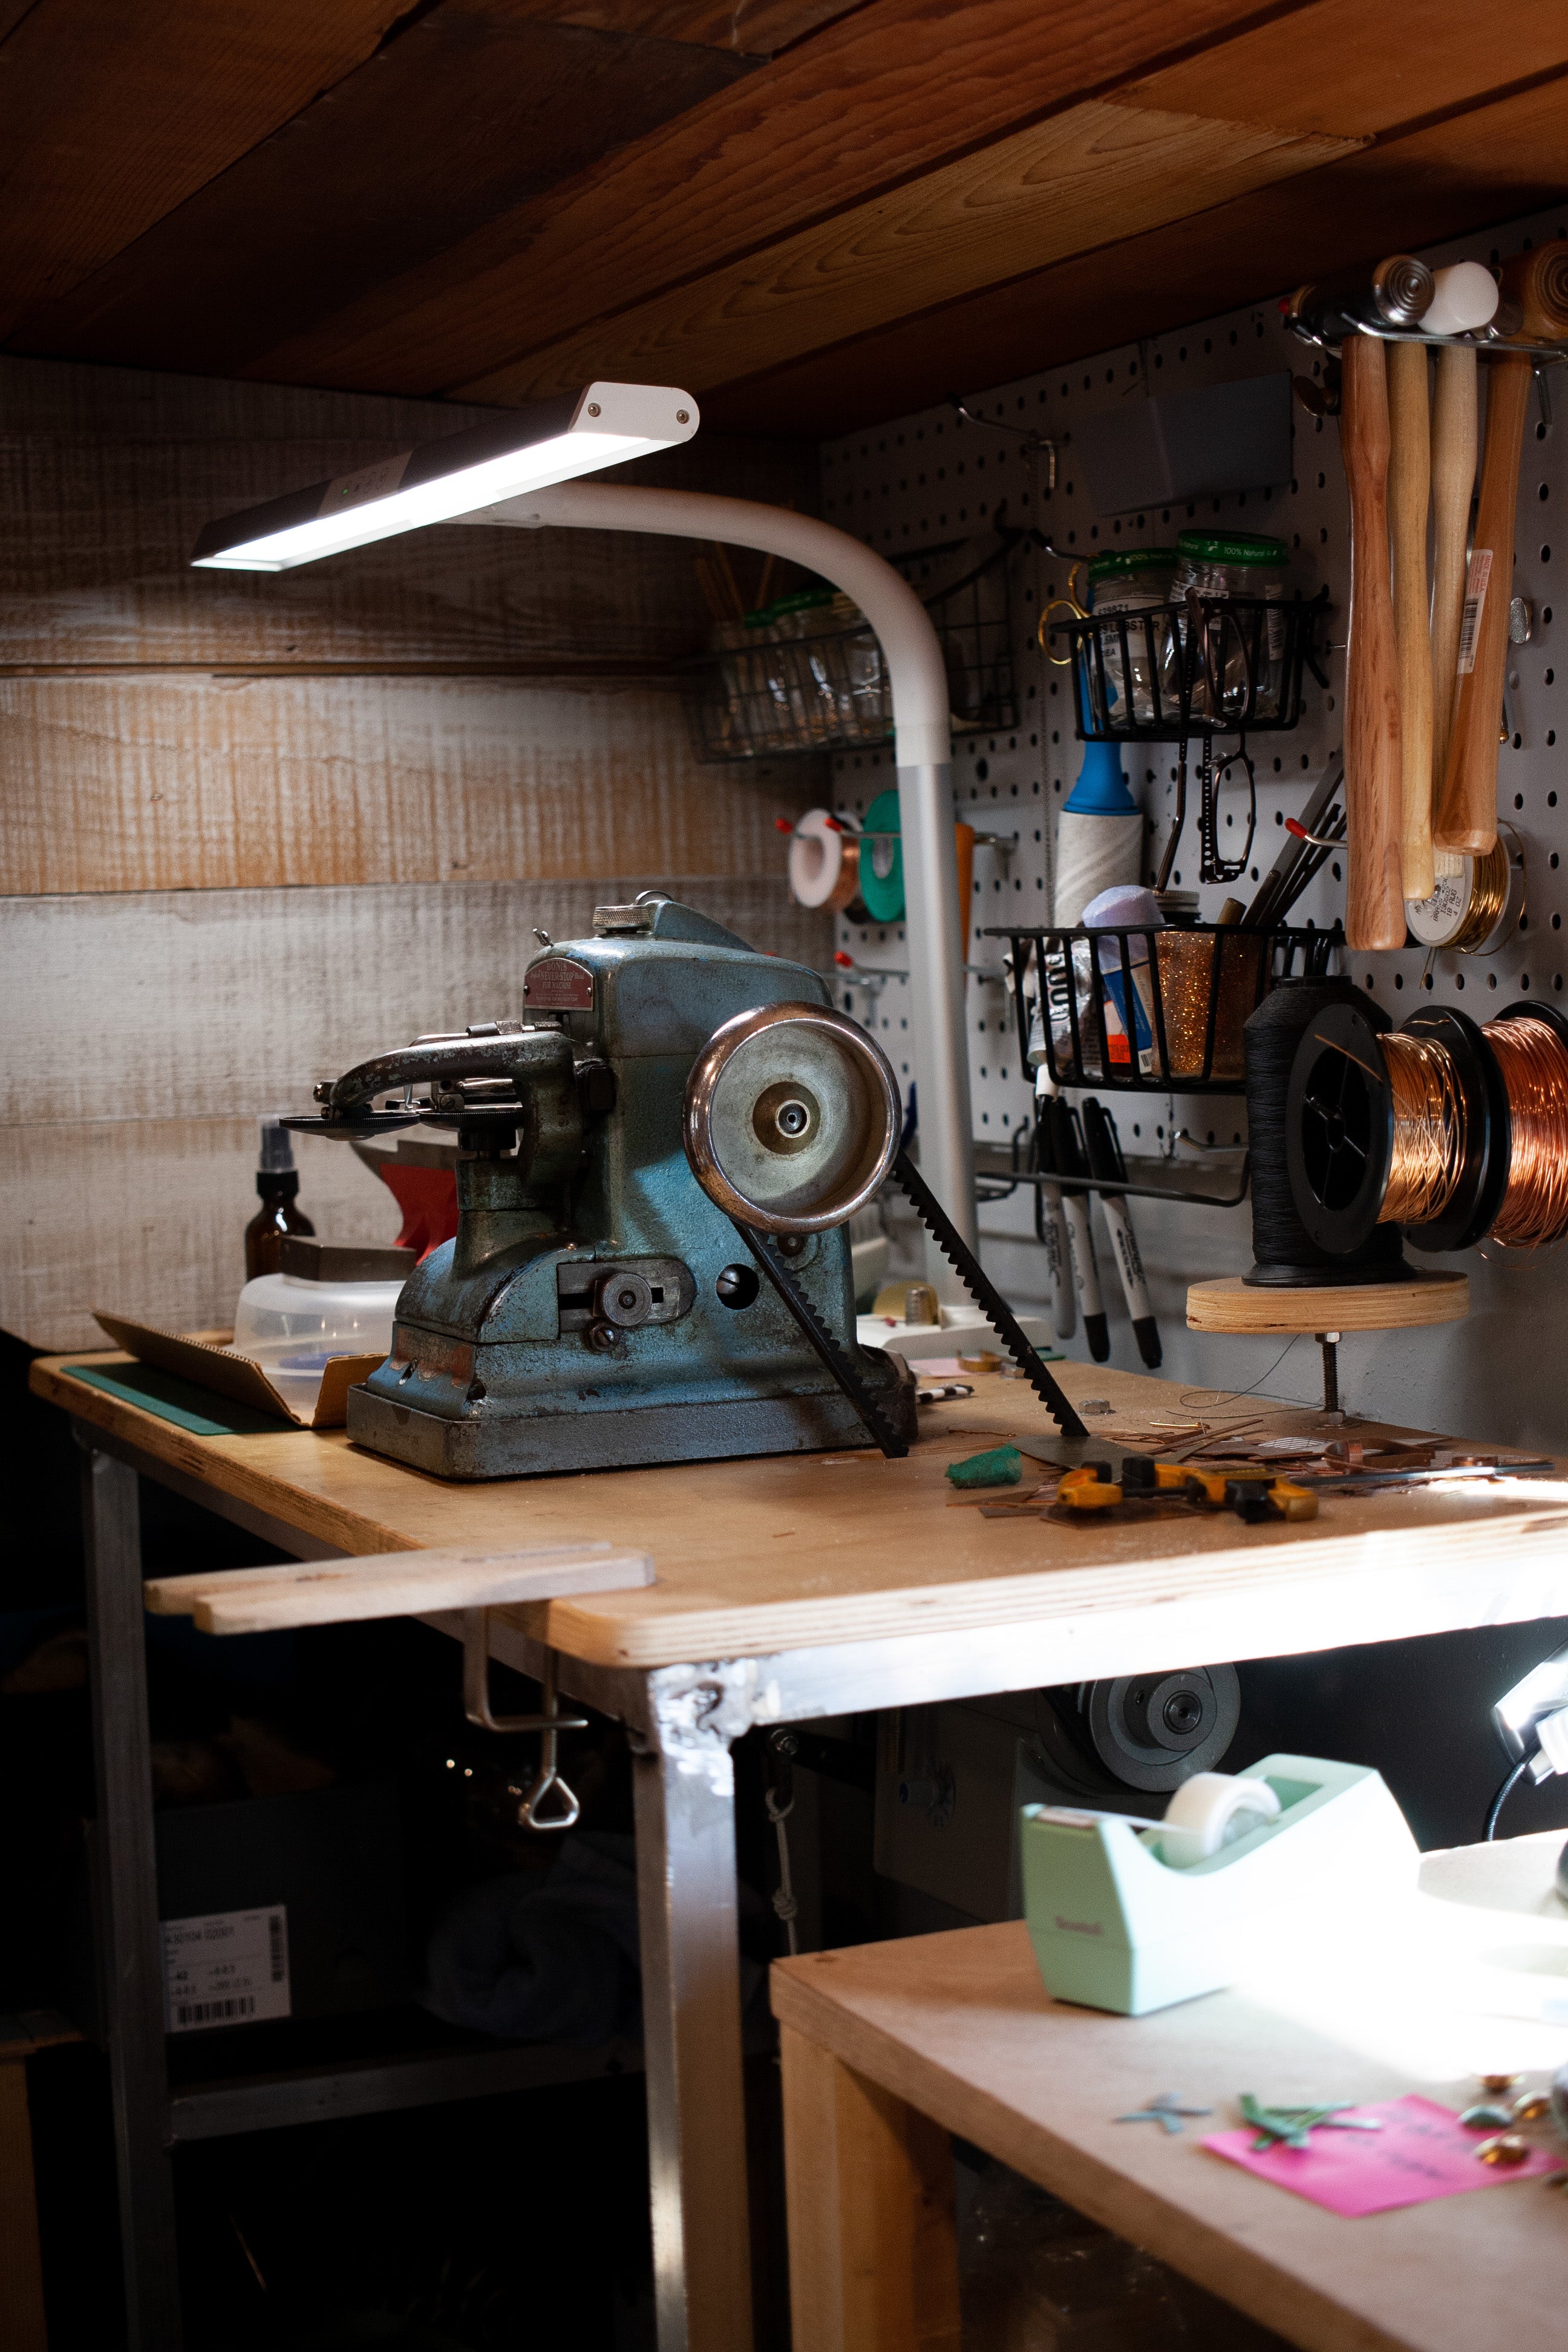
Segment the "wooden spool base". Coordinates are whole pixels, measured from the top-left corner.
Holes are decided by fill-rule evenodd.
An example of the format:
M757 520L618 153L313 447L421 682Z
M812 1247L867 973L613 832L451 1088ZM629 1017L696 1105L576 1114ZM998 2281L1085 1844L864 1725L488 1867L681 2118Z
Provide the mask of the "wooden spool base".
M1187 1326L1197 1330L1241 1335L1346 1333L1433 1325L1464 1319L1468 1310L1468 1276L1460 1272L1415 1272L1395 1282L1295 1289L1249 1287L1240 1276L1215 1277L1189 1286L1186 1306Z

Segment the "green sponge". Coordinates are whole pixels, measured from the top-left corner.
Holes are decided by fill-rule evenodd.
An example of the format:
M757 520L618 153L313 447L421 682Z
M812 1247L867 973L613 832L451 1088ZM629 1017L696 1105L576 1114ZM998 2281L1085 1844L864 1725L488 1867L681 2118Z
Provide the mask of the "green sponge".
M979 1488L1009 1486L1019 1483L1021 1475L1021 1456L1018 1449L1010 1444L947 1465L945 1476L957 1488Z

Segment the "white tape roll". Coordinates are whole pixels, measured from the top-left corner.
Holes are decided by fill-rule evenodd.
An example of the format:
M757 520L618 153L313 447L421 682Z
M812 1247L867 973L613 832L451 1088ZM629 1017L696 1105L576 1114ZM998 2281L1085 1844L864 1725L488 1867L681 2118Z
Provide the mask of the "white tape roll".
M1184 1782L1173 1792L1160 1832L1163 1858L1173 1867L1184 1867L1215 1854L1279 1815L1279 1801L1274 1790L1264 1781L1214 1772L1200 1772Z
M828 908L842 911L858 895L859 844L850 820L837 817L820 807L807 812L795 826L789 848L788 871L791 892L797 903L809 910Z

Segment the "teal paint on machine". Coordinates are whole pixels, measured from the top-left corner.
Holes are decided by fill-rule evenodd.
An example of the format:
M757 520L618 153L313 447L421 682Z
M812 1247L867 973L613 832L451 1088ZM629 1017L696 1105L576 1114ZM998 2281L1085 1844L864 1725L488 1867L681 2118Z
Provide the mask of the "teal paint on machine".
M348 1401L349 1436L374 1451L441 1475L470 1479L868 1444L866 1426L771 1286L758 1280L736 1227L698 1182L685 1149L682 1106L692 1065L722 1024L762 1006L829 1007L826 983L811 970L757 951L697 911L668 902L597 910L594 938L543 947L522 973L522 1018L380 1057L323 1090L323 1131L347 1135L425 1121L458 1129L459 1231L419 1265L402 1291L391 1356ZM849 1240L841 1225L788 1238L788 1269L860 1380L905 1437L914 1434L913 1385L900 1359L857 1347ZM844 1149L825 1096L820 1140L798 1163L805 1187ZM426 1079L427 1107L375 1111L374 1102ZM792 1074L789 1033L781 1032L779 1077Z

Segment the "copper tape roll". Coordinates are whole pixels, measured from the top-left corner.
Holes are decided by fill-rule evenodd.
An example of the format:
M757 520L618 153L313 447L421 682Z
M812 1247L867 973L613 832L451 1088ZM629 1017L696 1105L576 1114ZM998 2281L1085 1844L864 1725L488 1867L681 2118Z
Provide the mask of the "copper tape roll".
M789 851L789 880L791 891L798 905L812 910L826 908L840 913L851 906L859 894L859 838L847 824L824 809L812 809L795 826Z

